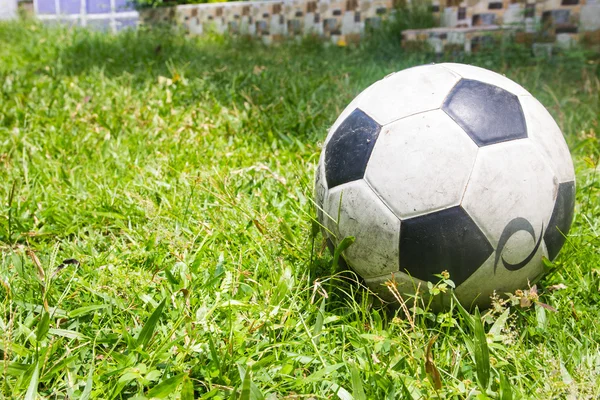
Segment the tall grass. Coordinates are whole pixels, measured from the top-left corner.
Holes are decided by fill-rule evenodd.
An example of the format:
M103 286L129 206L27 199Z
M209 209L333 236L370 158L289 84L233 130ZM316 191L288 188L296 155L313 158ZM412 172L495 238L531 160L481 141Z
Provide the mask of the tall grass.
M431 2L426 0L419 0L408 2L402 0L395 3L391 12L382 22L380 26L372 29L367 28L367 32L363 41L363 46L367 48L369 52L375 52L393 55L398 53L402 40L402 32L409 29L424 29L439 26L431 11Z

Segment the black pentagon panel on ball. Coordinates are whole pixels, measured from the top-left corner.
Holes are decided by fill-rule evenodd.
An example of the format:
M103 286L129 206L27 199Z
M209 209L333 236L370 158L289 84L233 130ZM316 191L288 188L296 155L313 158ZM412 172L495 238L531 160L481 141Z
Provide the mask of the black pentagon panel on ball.
M444 102L442 108L471 138L479 147L527 137L526 123L521 105L517 96L497 86L475 80L461 79L452 90Z
M458 286L470 276L487 260L494 250L490 243L474 221L460 205L451 208L404 220L401 223L399 262L401 271L406 272L414 277L425 281L438 282L439 278L435 276L445 270L449 272L451 280Z
M325 173L328 186L330 188L349 182L364 178L363 177L374 146L380 132L381 126L360 109L356 109L346 118L333 134L326 147L325 158Z
M544 236L544 241L547 247L549 259L552 260L557 256L565 241L573 220L575 201L575 182L572 181L559 184L558 192L551 218Z

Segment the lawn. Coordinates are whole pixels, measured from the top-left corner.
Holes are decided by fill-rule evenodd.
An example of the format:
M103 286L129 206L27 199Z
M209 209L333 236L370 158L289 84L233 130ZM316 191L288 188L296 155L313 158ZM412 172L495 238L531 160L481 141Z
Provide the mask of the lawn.
M600 63L577 49L548 60L533 60L526 51L512 48L453 58L500 71L532 92L555 116L573 153L577 176L576 220L565 247L545 278L521 298L472 315L457 309L435 314L424 305L411 309L409 316L379 307L353 274L334 264L316 227L312 188L314 170L326 131L347 103L368 85L395 70L436 60L432 55L407 53L393 47L371 45L361 49L329 48L310 42L271 47L214 38L199 40L158 32L128 32L115 36L44 27L29 23L0 25L0 352L0 397L35 399L99 398L306 399L549 398L590 399L600 398L600 193L599 172Z

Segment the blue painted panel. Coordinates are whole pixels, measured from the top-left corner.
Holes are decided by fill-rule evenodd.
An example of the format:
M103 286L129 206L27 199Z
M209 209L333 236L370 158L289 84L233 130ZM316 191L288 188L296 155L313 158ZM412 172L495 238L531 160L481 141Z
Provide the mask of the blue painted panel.
M106 13L110 13L111 9L110 0L86 0L86 5L87 13L91 14Z
M60 9L60 13L63 14L79 14L81 10L81 1L79 0L59 0Z
M38 0L38 10L39 14L54 14L56 13L55 0Z
M95 19L93 20L88 20L87 23L87 27L90 29L100 31L109 32L111 28L110 27L110 20L108 19Z
M137 26L137 22L138 22L137 18L125 18L123 19L117 19L116 22L117 30L121 30L129 28L134 28Z
M133 4L133 0L115 0L115 5L117 13L118 12L130 11L134 10Z

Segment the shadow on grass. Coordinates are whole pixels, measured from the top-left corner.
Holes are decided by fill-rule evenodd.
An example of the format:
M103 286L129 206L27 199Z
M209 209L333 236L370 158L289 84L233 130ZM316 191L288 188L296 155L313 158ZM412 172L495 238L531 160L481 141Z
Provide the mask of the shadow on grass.
M333 123L332 118L341 112L340 104L346 104L364 88L388 73L390 67L365 58L357 49L325 48L320 42L308 40L300 43L286 43L279 46L268 47L257 41L238 38L230 40L218 36L197 38L185 36L180 32L156 29L143 29L122 32L116 36L79 29L69 32L54 28L53 37L47 41L56 40L63 35L67 42L54 44L58 61L56 72L59 76L102 77L140 89L158 83L159 77L174 79L185 78L185 88L179 88L174 105L194 105L202 98L221 107L245 109L249 120L260 119L260 124L254 127L258 132L283 131L285 135L300 136L321 129L324 120L329 124ZM404 66L414 65L413 60L402 60Z
M180 33L164 29L142 29L136 30L128 30L115 35L79 30L72 34L72 42L68 46L61 48L60 57L65 73L72 75L79 75L95 68L101 68L106 76L113 77L128 73L143 79L169 73L169 65L187 65L192 70L202 71L222 69L224 67L245 70L248 66L240 63L236 54L224 50L229 49L233 46L225 41L207 40L201 42L197 40L191 40Z
M314 63L326 62L339 56L331 53L340 53L340 51L326 51L322 44L316 41L308 40L298 44L289 43L276 47L267 47L258 41L244 38L236 38L230 39L215 35L206 35L202 37L189 37L183 32L166 28L141 28L137 30L128 30L115 35L111 35L79 29L71 34L71 43L61 48L59 56L66 74L78 75L95 68L101 68L106 76L113 77L126 73L133 74L143 79L160 75L166 75L176 67L195 74L221 72L227 72L231 75L249 73L260 74L260 69L268 64L281 66L300 51L304 54L314 55ZM293 69L297 63L286 66ZM298 68L295 72L302 73ZM306 57L301 57L303 63Z

